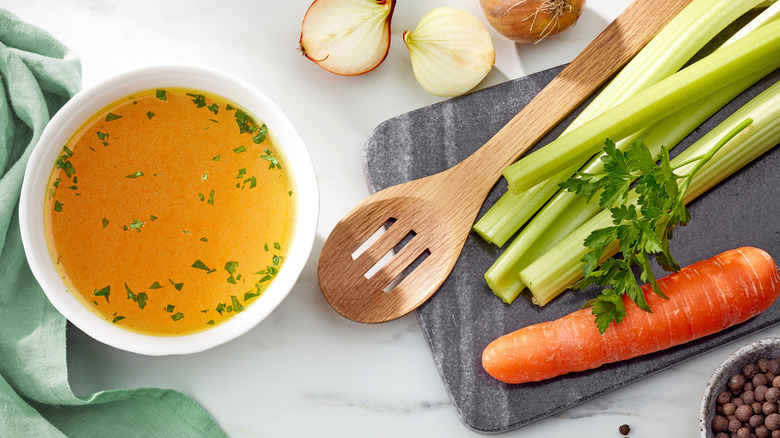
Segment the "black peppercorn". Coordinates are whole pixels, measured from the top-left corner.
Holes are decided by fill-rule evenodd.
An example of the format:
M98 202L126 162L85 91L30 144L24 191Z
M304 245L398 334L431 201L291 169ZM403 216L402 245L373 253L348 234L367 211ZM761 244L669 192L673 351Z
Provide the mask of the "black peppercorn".
M742 374L748 379L752 379L755 375L759 373L759 369L757 364L755 363L749 363L744 366L742 370Z
M763 424L764 424L764 416L762 415L756 414L752 416L751 416L748 422L751 427L755 428Z
M746 378L741 374L735 374L729 379L728 383L728 387L733 390L741 389L744 385L746 382Z
M765 395L765 399L766 401L772 403L776 403L779 399L780 401L780 389L773 387L767 390Z
M765 419L765 424L768 429L772 431L774 431L780 429L780 414L774 413L775 414L768 415Z
M738 407L735 413L736 418L741 421L744 422L748 421L749 419L753 414L752 407L748 405L743 405Z

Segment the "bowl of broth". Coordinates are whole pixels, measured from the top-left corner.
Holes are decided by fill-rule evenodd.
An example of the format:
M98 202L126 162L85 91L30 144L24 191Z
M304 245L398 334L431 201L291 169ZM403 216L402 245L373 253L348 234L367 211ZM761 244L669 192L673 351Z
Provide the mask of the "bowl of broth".
M30 267L52 304L74 325L97 340L120 349L147 355L187 354L202 351L243 335L270 314L292 290L310 256L317 226L319 195L313 165L303 141L279 107L251 84L226 72L196 66L176 65L149 67L126 72L79 92L51 119L31 155L23 183L19 212L24 246Z

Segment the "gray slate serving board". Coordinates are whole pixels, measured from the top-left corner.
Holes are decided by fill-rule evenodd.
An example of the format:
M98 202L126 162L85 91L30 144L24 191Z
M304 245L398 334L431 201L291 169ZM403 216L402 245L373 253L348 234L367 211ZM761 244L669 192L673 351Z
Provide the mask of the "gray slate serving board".
M471 429L485 433L503 432L544 418L774 324L780 321L780 301L760 316L718 334L658 353L532 384L506 385L493 379L481 368L481 352L488 343L499 336L527 325L557 318L577 309L597 291L567 292L543 308L533 305L525 292L509 307L494 296L484 282L483 274L502 250L486 243L472 233L453 272L435 295L416 311L434 360L459 417ZM491 137L543 88L563 67L558 67L407 113L384 122L375 129L364 148L365 173L372 192L449 168L469 155ZM780 261L780 200L778 196L780 180L780 148L775 148L689 205L693 218L691 223L675 232L672 249L683 266L733 248L748 245L763 248ZM750 98L780 79L780 72L776 71L746 92L700 127L676 148L677 152L688 146ZM494 188L483 206L480 216L505 190L506 184L502 179ZM574 119L572 115L539 142L538 147L554 139Z

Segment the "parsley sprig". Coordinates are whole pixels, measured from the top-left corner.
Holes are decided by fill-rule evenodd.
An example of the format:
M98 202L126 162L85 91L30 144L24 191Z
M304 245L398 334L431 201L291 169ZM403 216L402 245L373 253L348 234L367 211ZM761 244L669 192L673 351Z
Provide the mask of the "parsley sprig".
M649 283L654 293L663 298L668 298L659 287L651 266L652 258L666 271L677 272L681 268L670 251L669 241L676 226L687 224L692 217L684 202L687 189L694 175L733 137L753 121L748 118L731 131L706 153L687 162L672 167L668 150L662 146L658 163L641 139L634 140L625 153L607 138L602 157L603 171L596 173L580 173L560 184L562 188L589 199L598 195L599 205L611 212L613 226L595 230L585 239L584 245L591 250L583 257L583 278L571 287L581 289L594 285L603 287L599 295L583 306L591 308L598 329L603 334L611 323L620 323L627 314L622 296L626 296L644 311L652 312L640 283ZM606 253L614 248L616 241L623 258L611 258L600 264ZM638 280L634 268L638 271Z

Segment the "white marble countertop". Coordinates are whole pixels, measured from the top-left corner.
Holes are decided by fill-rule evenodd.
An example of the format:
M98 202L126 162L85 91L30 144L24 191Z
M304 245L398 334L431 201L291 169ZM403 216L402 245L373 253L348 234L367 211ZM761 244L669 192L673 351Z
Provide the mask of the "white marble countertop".
M174 62L197 63L237 74L269 95L287 114L309 148L317 172L322 197L319 227L313 255L294 291L270 317L242 337L206 352L184 357L148 357L120 351L96 342L74 328L69 331L68 359L72 385L78 395L106 389L151 386L178 389L204 406L231 437L288 436L412 436L439 437L482 436L462 424L448 398L414 314L389 323L367 326L348 321L330 309L316 283L316 259L325 237L346 211L368 194L362 167L362 147L372 131L381 121L442 100L425 92L415 81L401 32L414 27L427 10L446 5L464 9L484 20L477 0L400 1L394 12L391 50L385 62L372 73L355 77L342 77L328 73L298 54L301 21L311 1L307 0L206 1L2 0L0 6L48 31L75 51L82 60L84 87L134 66ZM712 371L726 356L748 341L780 334L780 326L723 347L558 414L505 434L526 437L619 437L618 426L628 423L633 437L698 437L699 398ZM491 30L496 48L496 66L479 89L570 61L629 4L629 0L591 0L576 27L538 45L516 45Z

